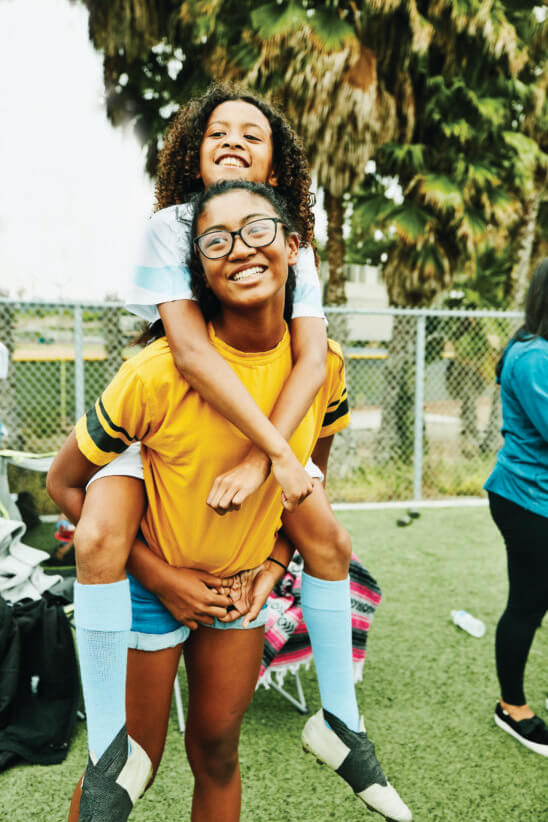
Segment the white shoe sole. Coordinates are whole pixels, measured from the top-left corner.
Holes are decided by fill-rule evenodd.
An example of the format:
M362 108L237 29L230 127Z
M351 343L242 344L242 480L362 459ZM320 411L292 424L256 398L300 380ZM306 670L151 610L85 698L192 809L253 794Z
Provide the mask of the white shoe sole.
M494 718L496 725L519 741L523 745L538 754L542 756L548 757L548 746L528 740L516 732L495 713Z
M408 808L407 809L409 815L405 816L393 817L371 805L363 795L359 793L355 793L356 798L363 802L369 810L380 815L388 822L402 822L405 818L405 822L412 822L412 815ZM321 766L325 766L332 770L331 766L318 757L317 753L303 740L302 745L304 753L309 754L315 757L317 763ZM388 786L397 794L394 788L388 781ZM401 801L401 800L398 795L398 800ZM363 793L371 789L367 789Z

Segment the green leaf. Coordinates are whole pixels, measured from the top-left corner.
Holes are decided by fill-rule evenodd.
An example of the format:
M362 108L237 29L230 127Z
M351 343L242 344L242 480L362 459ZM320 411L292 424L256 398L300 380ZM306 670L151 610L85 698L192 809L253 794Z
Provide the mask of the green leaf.
M418 184L418 189L423 198L425 203L434 207L443 213L454 211L458 213L463 212L464 204L461 188L454 183L448 176L439 174L429 173L422 176L420 174L415 180Z
M282 35L290 33L309 23L309 18L305 10L302 5L290 2L284 10L277 2L264 4L251 12L251 21L254 28L262 39L267 40Z
M407 202L395 208L387 215L387 219L394 228L399 238L408 245L413 245L423 238L428 224L432 218L429 213L413 202Z
M353 218L358 221L362 230L365 231L377 224L380 225L388 213L392 211L394 206L393 201L388 199L382 193L369 196L360 196L355 205L354 209Z
M503 134L504 141L515 150L519 159L519 163L532 174L535 170L540 159L541 152L537 143L531 138L521 133L513 131L505 131Z
M342 48L347 40L352 39L356 37L356 33L353 27L342 19L334 9L328 9L324 8L317 9L313 15L307 17L307 22L327 51L335 51Z
M408 177L423 170L425 162L424 157L424 145L419 143L407 144L386 143L381 147L380 152L384 170L384 168L392 173L402 173Z

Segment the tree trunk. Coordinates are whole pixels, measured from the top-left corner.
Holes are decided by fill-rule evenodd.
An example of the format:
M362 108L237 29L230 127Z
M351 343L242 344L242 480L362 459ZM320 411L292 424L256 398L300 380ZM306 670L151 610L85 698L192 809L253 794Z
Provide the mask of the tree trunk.
M326 247L329 275L326 297L326 306L344 306L346 302L344 265L345 253L345 244L343 235L344 207L342 196L335 196L324 189L324 206L327 216L327 243ZM329 318L329 336L336 340L343 346L348 340L348 324L346 314L332 314Z
M329 191L324 190L324 205L327 216L327 257L329 268L329 278L326 299L326 303L331 306L346 305L344 266L345 246L343 234L344 212L343 198L333 196Z
M535 235L536 226L541 198L539 192L535 190L524 199L524 213L518 231L516 242L517 253L516 262L511 273L511 292L510 296L511 306L518 310L522 308L529 283L531 266L531 259Z

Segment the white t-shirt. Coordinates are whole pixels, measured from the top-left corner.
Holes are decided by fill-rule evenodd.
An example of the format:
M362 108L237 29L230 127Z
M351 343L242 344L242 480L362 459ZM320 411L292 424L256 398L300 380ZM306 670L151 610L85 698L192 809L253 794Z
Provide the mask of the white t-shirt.
M155 213L148 223L141 250L134 269L132 281L125 299L127 310L152 323L159 318L157 304L184 299L195 300L191 290L189 269L186 263L191 246L192 205L186 203L168 207ZM322 307L321 290L312 248L306 247L299 250L297 262L295 268L296 282L292 318L305 316L325 318Z

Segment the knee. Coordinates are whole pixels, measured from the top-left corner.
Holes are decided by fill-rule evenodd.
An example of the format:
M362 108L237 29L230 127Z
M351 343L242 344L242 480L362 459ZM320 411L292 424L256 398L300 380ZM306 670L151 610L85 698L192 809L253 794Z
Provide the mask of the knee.
M125 567L129 550L125 536L113 526L103 525L96 521L83 518L77 525L74 536L74 542L76 558L79 574L84 573L88 584L110 580L103 578L113 573L119 574Z
M238 742L239 734L231 730L224 733L204 734L197 736L187 734L186 743L189 762L194 775L197 780L206 776L208 780L220 785L227 785L233 777L238 764Z
M320 527L315 529L315 533L301 535L301 539L295 544L305 560L305 570L313 576L326 579L339 579L344 578L348 575L352 549L351 536L333 515Z
M321 538L317 541L315 549L319 556L323 557L325 561L332 565L348 570L352 552L352 544L350 536L347 530L333 517L326 528L322 532Z
M340 563L349 566L352 553L352 543L350 535L346 529L335 520L332 539L333 549L335 555Z

